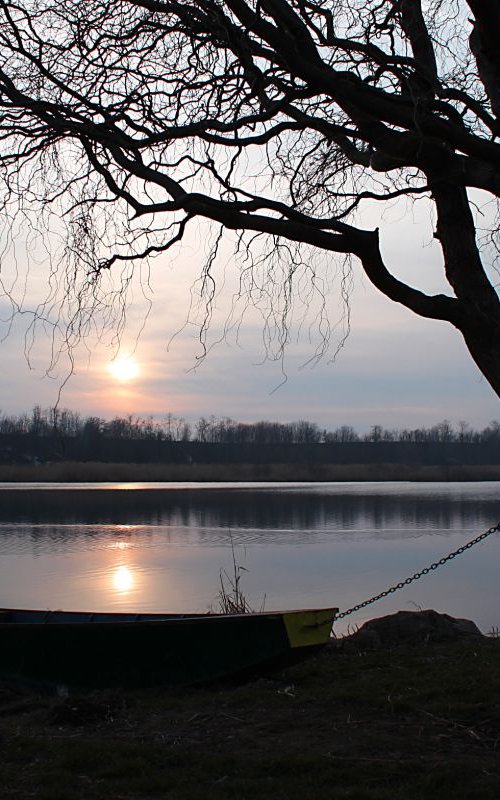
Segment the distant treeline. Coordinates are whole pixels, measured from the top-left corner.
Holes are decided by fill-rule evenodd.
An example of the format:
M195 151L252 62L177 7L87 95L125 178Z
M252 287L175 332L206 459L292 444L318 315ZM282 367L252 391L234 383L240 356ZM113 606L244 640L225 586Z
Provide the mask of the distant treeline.
M443 464L447 465L468 464L500 464L500 422L494 421L482 430L473 430L465 421L453 426L447 419L428 428L400 429L386 429L379 425L373 425L368 433L360 434L351 426L343 425L330 431L305 420L287 423L269 422L241 423L228 418L202 417L192 424L181 418L168 413L161 419L126 416L108 420L95 416L85 416L67 409L45 409L35 406L31 412L18 415L0 414L0 463L11 464L77 461L189 464L231 463L248 464Z
M461 421L455 426L446 419L430 427L387 429L375 423L367 433L360 434L352 426L342 425L332 430L322 428L315 423L303 420L286 423L263 421L252 423L242 423L229 418L202 417L193 424L168 412L162 419L135 416L115 417L110 420L95 416L84 416L77 412L67 409L43 409L37 404L30 413L16 415L0 414L0 435L19 434L32 437L49 438L60 436L65 438L94 439L149 440L172 442L190 442L221 444L323 444L358 442L423 442L446 443L450 442L471 443L500 442L500 421L493 421L482 430L475 430L468 423Z

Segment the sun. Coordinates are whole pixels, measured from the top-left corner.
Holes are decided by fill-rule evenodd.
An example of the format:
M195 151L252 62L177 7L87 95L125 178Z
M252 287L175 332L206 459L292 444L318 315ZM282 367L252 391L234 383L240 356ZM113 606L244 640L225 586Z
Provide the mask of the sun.
M128 382L138 377L140 370L139 366L136 360L129 356L121 356L114 359L108 366L108 370L115 379L121 382Z

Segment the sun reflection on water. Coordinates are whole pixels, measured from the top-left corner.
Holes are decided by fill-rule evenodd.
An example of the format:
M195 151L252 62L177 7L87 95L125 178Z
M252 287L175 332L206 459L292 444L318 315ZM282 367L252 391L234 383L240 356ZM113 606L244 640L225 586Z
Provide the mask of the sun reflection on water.
M110 546L110 549L126 550L131 547L131 543L122 541L118 541L116 542L112 542Z
M112 574L113 587L118 593L123 594L129 593L133 589L135 580L134 579L134 575L131 569L125 565L120 565L115 568Z

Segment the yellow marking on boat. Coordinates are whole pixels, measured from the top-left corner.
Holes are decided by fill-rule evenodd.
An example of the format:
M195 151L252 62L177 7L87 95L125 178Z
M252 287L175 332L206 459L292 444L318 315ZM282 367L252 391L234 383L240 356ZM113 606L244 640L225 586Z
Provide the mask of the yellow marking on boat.
M313 610L306 610L294 612L283 613L283 618L291 648L296 648L324 644L329 640L334 618L338 610L336 607L331 609Z

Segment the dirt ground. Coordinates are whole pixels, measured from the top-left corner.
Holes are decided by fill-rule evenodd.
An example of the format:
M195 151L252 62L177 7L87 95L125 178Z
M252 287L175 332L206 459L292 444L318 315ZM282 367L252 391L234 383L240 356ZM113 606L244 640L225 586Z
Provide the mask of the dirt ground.
M482 638L438 644L423 643L371 649L362 644L331 643L320 655L294 667L241 684L179 690L104 691L64 696L0 684L0 797L45 800L160 800L223 800L281 800L337 798L471 799L500 797L500 639Z

